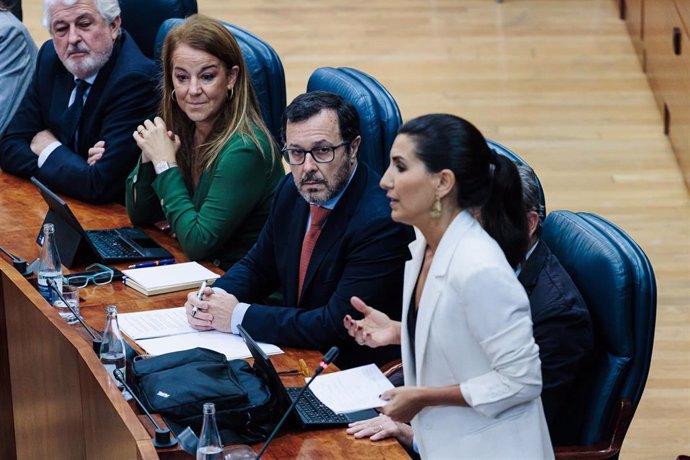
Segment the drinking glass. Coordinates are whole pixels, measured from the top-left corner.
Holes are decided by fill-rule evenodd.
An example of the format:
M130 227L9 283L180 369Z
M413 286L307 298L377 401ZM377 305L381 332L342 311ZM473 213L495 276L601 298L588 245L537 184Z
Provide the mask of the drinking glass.
M73 286L63 284L62 295L67 302L72 306L76 313L79 314L79 289ZM77 321L77 319L67 306L63 302L61 299L58 298L53 302L53 306L57 308L59 313L69 324Z
M252 448L247 445L241 444L227 446L223 451L223 460L245 460L252 459L252 460L256 458L256 452Z

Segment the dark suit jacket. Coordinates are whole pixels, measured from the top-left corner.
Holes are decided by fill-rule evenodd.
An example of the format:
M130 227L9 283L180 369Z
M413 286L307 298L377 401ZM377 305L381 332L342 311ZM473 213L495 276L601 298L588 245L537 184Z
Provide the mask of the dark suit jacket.
M290 173L279 186L269 218L256 243L246 256L215 282L214 286L233 294L242 302L251 303L241 324L257 340L287 346L325 351L335 344L342 349L336 364L343 368L374 362L381 364L400 357L400 346L375 349L358 346L342 325L345 314L361 317L350 305L350 298L355 295L398 321L401 316L401 303L404 263L409 257L408 244L414 237L411 228L391 222L389 201L378 185L379 177L364 164L360 162L353 178L325 223L315 247L305 278L301 300L297 293L299 258L309 212L307 203L298 192ZM262 300L281 286L284 306L262 305Z
M593 334L590 316L585 303L573 281L555 256L543 241L539 241L537 246L521 270L519 280L529 295L535 340L539 347L542 370L543 387L541 396L548 425L553 439L560 419L566 416L560 412L579 370L585 365L593 350Z
M143 55L129 35L123 30L121 36L117 39L110 59L99 72L86 100L80 121L77 152L74 152L66 139L58 139L64 144L53 151L40 169L37 164L37 156L30 149L31 140L36 133L48 128L57 137L58 122L67 108L70 95L75 85L73 75L68 72L57 56L52 41L47 41L40 49L33 79L19 108L0 143L0 166L4 171L26 178L34 176L54 191L66 194L87 202L102 203L117 200L124 201L125 180L135 164L140 152L131 136L139 123L155 115L158 98L156 88L157 66ZM105 140L105 155L91 168L86 162L88 151L99 140Z

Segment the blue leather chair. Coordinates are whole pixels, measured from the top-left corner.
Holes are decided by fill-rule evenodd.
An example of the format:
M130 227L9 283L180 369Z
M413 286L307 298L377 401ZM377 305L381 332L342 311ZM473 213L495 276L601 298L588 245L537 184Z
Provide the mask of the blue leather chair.
M246 30L226 22L219 21L233 34L239 45L246 63L254 89L258 99L263 119L276 141L280 144L281 117L286 106L286 90L284 69L281 60L273 48L260 38ZM182 19L169 19L162 24L156 37L155 60L160 61L164 39L171 28L180 23Z
M544 224L542 237L566 269L579 289L590 311L595 335L595 351L591 362L579 377L565 413L569 414L558 427L552 440L556 447L557 458L617 458L624 438L645 386L651 360L656 311L656 284L653 270L644 252L625 232L606 220L593 214L556 211L549 214Z
M486 141L488 145L491 149L497 153L507 157L517 164L522 165L529 166L529 164L525 161L517 154L507 148L501 144L492 140L487 139ZM540 204L542 205L543 213L544 217L546 215L545 196L541 183L535 172L535 175L538 188Z
M183 18L198 13L197 0L119 0L121 10L122 26L133 38L144 54L150 58L154 59L156 40L156 35L160 26L168 18Z
M307 86L307 92L319 90L328 91L338 94L353 104L357 110L360 118L360 130L362 141L359 151L359 158L378 173L383 174L388 165L390 148L402 122L400 111L393 97L377 80L363 72L352 68L345 68L322 67L315 70L310 77Z

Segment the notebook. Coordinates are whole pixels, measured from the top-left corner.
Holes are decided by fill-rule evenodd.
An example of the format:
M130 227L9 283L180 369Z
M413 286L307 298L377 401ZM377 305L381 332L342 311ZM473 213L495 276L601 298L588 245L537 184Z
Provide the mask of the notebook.
M183 290L198 289L203 281L211 282L221 276L195 262L187 262L143 268L128 269L122 270L124 284L148 296Z
M84 265L94 262L99 262L107 264L128 261L174 258L172 254L157 243L141 229L130 227L100 230L84 230L72 212L67 203L32 176L31 181L37 186L43 198L50 207L43 223L53 223L55 227L55 235L61 262L66 266L70 268L75 265ZM40 230L36 242L42 246L43 234Z
M305 429L316 429L342 427L352 422L369 419L378 416L378 412L372 409L363 410L346 414L336 414L321 402L308 388L295 407L293 414L300 426ZM268 357L242 326L238 325L239 332L254 360L254 368L261 373L268 383L271 390L277 393L281 402L281 410L285 411L301 391L301 387L294 387L286 388L283 384L279 375Z

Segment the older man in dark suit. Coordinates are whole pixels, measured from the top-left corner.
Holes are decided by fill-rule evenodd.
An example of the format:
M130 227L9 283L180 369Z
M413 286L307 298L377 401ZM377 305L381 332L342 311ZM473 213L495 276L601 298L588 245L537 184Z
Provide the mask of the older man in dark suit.
M55 191L92 203L101 203L123 199L125 180L135 163L139 151L131 135L138 124L154 115L158 99L155 91L157 70L153 62L144 56L129 35L120 29L120 8L117 0L45 0L45 23L53 39L41 47L33 80L19 108L0 143L0 166L4 171L23 177L36 177Z
M373 362L383 363L400 356L399 346L373 350L356 344L341 325L344 314L357 314L349 301L354 294L378 306L393 318L400 319L404 262L409 256L407 245L412 237L412 229L391 222L389 202L379 184L380 177L363 163L358 163L357 154L360 141L358 116L354 107L335 94L323 92L310 92L297 97L286 110L283 123L285 141L284 156L292 171L279 186L271 213L255 245L247 255L204 292L204 301L197 301L195 293L190 294L186 305L190 324L198 328L211 328L236 333L239 323L257 340L293 347L326 350L334 344L342 347L337 365L347 367ZM283 296L282 306L267 305L263 300L279 287Z

